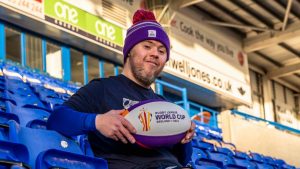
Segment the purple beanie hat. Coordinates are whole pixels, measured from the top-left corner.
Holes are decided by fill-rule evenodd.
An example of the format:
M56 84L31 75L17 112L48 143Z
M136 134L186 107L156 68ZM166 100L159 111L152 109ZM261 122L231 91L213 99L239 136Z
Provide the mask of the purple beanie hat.
M167 34L162 27L156 20L154 14L150 11L141 10L137 10L134 15L133 18L133 25L127 30L127 34L125 40L123 51L124 59L124 64L126 61L127 56L128 58L128 54L133 47L140 42L144 41L145 40L155 40L160 42L165 46L167 53L167 61L169 60L170 48L170 43L169 38Z

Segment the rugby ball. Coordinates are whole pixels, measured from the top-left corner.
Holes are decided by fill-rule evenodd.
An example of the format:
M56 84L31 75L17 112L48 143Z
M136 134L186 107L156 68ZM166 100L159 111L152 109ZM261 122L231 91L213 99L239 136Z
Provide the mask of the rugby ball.
M188 113L184 109L177 105L173 103L162 100L145 100L147 101L142 101L132 106L126 111L122 114L137 130L136 134L133 134L137 144L145 148L150 148L166 147L171 146L180 142L185 136L191 125L191 121Z

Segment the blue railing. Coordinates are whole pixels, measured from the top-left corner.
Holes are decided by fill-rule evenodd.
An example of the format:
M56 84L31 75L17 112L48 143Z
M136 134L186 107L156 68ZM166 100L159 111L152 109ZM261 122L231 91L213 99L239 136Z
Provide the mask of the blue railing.
M240 112L236 110L231 110L231 113L236 114L242 116L246 119L250 119L252 120L265 122L266 124L271 125L280 130L282 130L295 133L296 134L300 134L300 130L295 129L278 123L276 122L269 121L261 118L257 117L247 114Z
M182 88L172 84L168 83L164 81L158 80L155 81L156 88L156 92L161 95L163 96L163 86L165 86L178 91L181 92L182 96L183 107L188 113L189 111L189 106L187 96L187 92L186 88Z
M189 112L190 117L191 117L196 114L200 116L200 122L203 123L206 121L209 121L206 124L214 128L218 128L217 119L217 115L220 113L216 111L206 107L190 101L188 101L187 96L187 92L186 88L179 87L177 86L164 81L158 80L155 81L156 88L156 92L159 94L163 96L163 87L167 87L177 91L181 92L182 98L182 100L176 101L175 104L177 104L181 106L188 112ZM210 113L210 117L206 117L204 114L205 110L206 111ZM191 109L191 107L196 108L196 111L195 109Z

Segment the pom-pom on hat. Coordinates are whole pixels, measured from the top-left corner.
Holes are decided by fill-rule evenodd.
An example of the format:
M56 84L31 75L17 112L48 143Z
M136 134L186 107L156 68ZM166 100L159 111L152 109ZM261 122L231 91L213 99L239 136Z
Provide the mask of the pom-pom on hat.
M154 15L151 11L147 11L142 9L136 11L133 17L133 25L127 30L127 34L125 40L123 51L124 59L124 64L126 61L127 56L128 58L128 54L133 47L140 42L144 41L145 40L155 40L160 42L165 46L167 53L167 61L169 60L170 46L170 42L167 34L162 27L156 20L155 16Z

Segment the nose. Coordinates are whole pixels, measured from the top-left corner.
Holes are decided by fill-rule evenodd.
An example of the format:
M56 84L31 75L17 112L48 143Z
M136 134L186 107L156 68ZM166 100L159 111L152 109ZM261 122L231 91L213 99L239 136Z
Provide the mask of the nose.
M150 56L156 59L160 58L159 57L159 53L158 48L155 47L154 46L150 52Z

